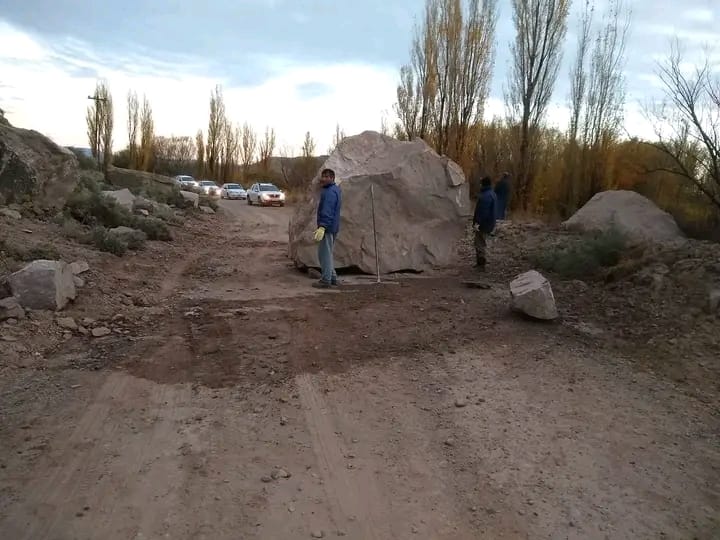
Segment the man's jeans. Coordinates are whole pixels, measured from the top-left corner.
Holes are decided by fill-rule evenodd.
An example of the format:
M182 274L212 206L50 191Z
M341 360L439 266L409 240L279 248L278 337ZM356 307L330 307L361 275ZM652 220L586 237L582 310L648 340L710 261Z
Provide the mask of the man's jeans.
M337 275L334 268L333 252L335 240L335 235L326 232L318 247L318 256L321 267L321 271L322 275L321 280L326 283L333 284L337 282Z

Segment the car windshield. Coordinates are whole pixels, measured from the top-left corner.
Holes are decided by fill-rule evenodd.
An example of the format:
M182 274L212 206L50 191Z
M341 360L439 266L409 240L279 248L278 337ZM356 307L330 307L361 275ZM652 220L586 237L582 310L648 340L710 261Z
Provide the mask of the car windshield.
M238 190L243 188L240 185L236 184L227 184L225 189L229 189Z
M201 181L201 184L205 186L214 186L215 184L214 182L210 181Z
M277 187L272 184L260 184L259 187L261 191L280 191Z
M193 177L184 175L179 175L181 176L176 177L182 181L192 181L193 179Z

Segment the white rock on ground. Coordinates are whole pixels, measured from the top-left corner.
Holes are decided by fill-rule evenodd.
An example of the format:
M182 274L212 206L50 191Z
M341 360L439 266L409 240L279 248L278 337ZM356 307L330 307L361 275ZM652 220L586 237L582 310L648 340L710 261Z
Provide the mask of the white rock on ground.
M17 298L21 306L27 309L37 309L60 310L64 308L70 300L75 300L76 292L72 273L68 264L62 261L46 260L36 260L8 277L8 282L12 295Z
M520 311L534 318L544 320L554 320L559 316L550 283L544 276L535 270L531 270L516 277L510 284L510 288L513 309Z
M563 223L564 227L585 232L596 231L608 231L614 228L632 242L645 242L663 244L670 242L684 242L684 237L673 217L659 208L652 201L634 191L618 190L597 193L579 210L570 218Z
M180 193L186 201L190 201L193 205L194 208L198 208L199 204L199 196L198 194L193 192L183 191L181 189Z
M0 299L0 321L10 319L25 319L25 312L17 298L11 296L11 297Z
M421 139L404 143L371 130L342 140L322 167L334 169L343 199L339 234L335 248L335 263L338 268L356 267L365 272L375 273L375 258L370 197L371 185L374 189L378 248L381 272L385 273L406 270L421 271L453 263L457 254L456 244L464 237L467 220L471 213L468 184L460 167L446 157L440 156ZM313 187L303 202L297 206L289 227L289 254L298 267L318 267L317 245L311 237L316 225L316 210L319 198L319 173L312 182Z
M130 211L132 211L136 198L129 189L120 189L122 190L110 191L102 191L102 195L112 199L119 205L125 208Z
M215 212L211 207L207 206L200 206L200 210L206 214L215 214Z

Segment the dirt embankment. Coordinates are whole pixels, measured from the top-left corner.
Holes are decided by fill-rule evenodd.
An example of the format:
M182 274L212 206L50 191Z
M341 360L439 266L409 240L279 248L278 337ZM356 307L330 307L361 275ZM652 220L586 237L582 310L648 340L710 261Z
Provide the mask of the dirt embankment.
M716 538L720 531L717 336L702 329L716 322L693 311L692 320L671 319L681 303L669 281L657 299L642 281L620 280L613 285L552 279L563 321L541 325L512 315L507 310L507 280L529 266L525 250L535 242L553 242L559 233L519 226L500 231L490 247L489 289L467 289L460 283L472 270L463 266L429 277L404 277L399 284L371 285L347 277L341 292L315 292L308 278L294 271L286 257L287 209L260 209L227 200L223 216L206 216L188 223L172 243L153 243L151 249L120 259L57 240L59 248L91 262L86 288L63 316L94 320L113 332L97 339L59 328L52 313L38 313L14 325L2 325L0 394L0 537L21 539L162 538L448 538ZM16 226L53 238L52 228L24 221Z

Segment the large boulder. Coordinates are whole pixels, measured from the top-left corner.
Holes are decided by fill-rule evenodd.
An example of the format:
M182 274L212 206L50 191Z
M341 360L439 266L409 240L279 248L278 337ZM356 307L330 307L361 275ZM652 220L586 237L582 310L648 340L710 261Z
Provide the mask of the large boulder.
M422 271L451 263L456 258L456 245L464 236L467 218L471 213L467 181L459 166L447 158L440 156L422 140L402 142L375 132L367 131L343 140L322 166L334 170L343 198L340 229L335 248L335 263L338 268L354 267L370 274L376 270L370 191L372 185L374 192L378 251L381 272ZM304 201L297 206L289 226L289 255L298 267L318 267L317 245L311 237L316 225L316 210L319 198L319 171Z
M512 308L534 318L544 320L551 320L555 319L559 316L551 286L548 280L541 274L535 270L531 270L516 277L510 284L510 289L512 301Z
M146 190L151 193L161 191L170 194L175 187L175 182L170 177L153 173L128 169L113 167L108 167L107 180L111 185L123 188L134 189L138 191Z
M652 201L634 191L618 190L601 192L592 197L588 202L569 219L563 223L564 227L585 232L598 231L604 232L614 229L621 233L631 242L660 244L680 242L684 242L684 237L673 217L659 208Z
M70 300L74 300L76 296L76 291L73 278L73 274L69 265L63 261L45 260L36 260L8 277L8 281L12 295L16 297L21 306L30 309L38 309L59 310L64 308Z
M131 212L135 203L136 198L134 194L128 189L121 189L123 190L105 191L101 191L102 195L109 198L113 200L120 206L125 208Z
M75 188L79 179L77 159L71 151L56 144L47 137L35 131L17 128L0 121L0 199L4 199L7 203L31 201L36 207L41 209L62 207L70 194Z
M180 190L180 193L183 198L190 203L191 203L194 208L198 208L200 199L198 194L193 192L185 191Z

